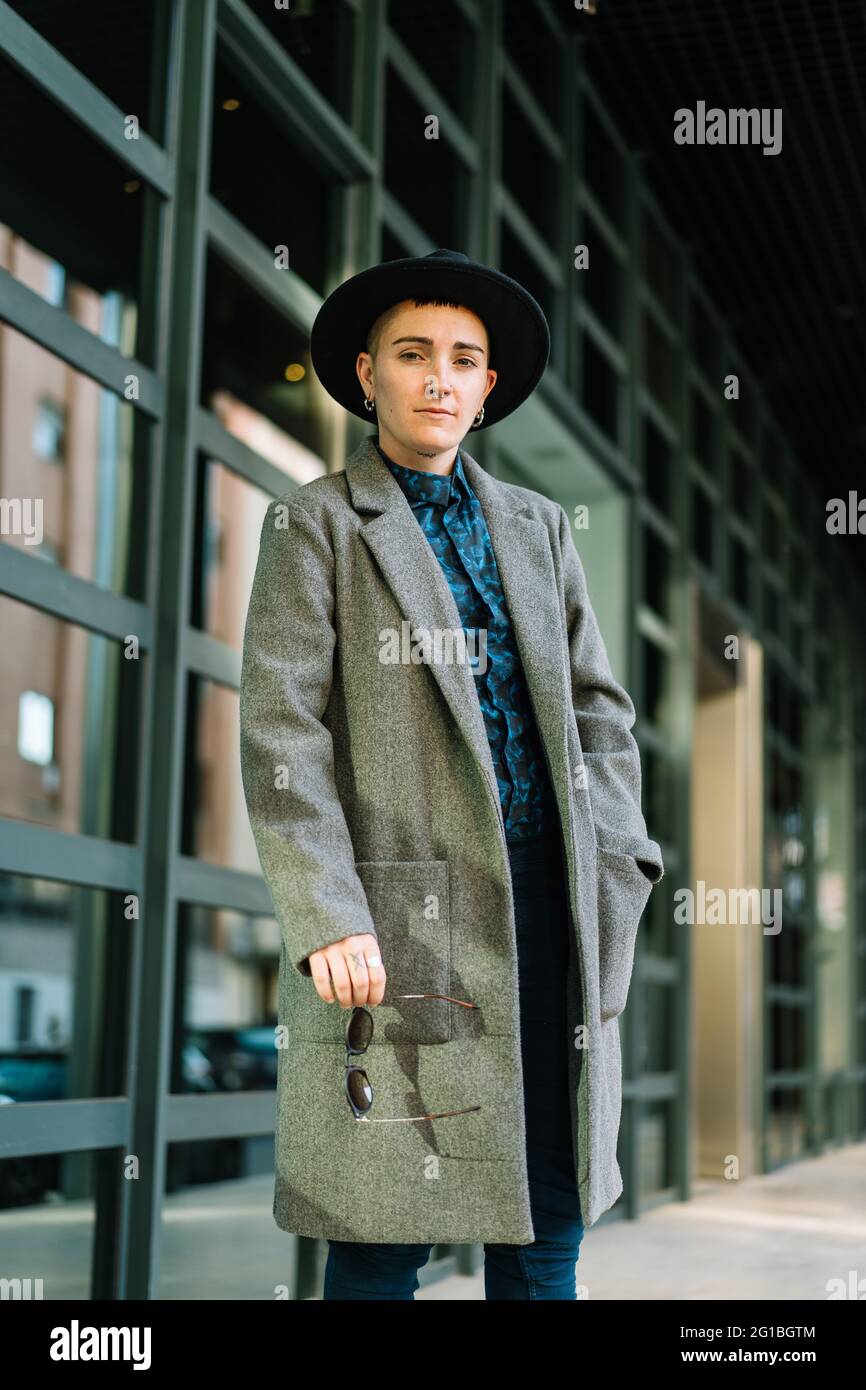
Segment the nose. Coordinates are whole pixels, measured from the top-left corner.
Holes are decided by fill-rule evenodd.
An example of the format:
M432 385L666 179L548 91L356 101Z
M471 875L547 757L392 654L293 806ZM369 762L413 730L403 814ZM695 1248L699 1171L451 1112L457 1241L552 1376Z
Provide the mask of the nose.
M453 389L449 378L450 362L446 353L441 361L434 363L434 367L430 375L433 379L434 388L438 391L440 397L449 396Z

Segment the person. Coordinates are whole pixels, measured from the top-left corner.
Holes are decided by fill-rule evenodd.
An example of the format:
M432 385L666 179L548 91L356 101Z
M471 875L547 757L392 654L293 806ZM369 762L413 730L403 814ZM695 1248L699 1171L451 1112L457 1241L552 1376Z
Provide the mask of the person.
M548 360L551 337L543 311L526 289L500 272L443 248L428 256L383 263L344 282L323 304L310 335L317 376L337 401L378 428L337 473L303 486L267 509L245 633L241 686L241 765L251 823L281 928L280 1019L288 1034L278 1064L275 1218L284 1229L328 1239L324 1299L411 1299L435 1243L483 1242L487 1299L576 1299L575 1267L585 1229L623 1190L615 1150L622 1098L618 1019L626 1000L638 920L664 864L642 818L633 704L611 674L566 515L541 493L492 480L463 446L469 432L507 416L534 390ZM336 1002L347 1018L338 1032L330 1007Z

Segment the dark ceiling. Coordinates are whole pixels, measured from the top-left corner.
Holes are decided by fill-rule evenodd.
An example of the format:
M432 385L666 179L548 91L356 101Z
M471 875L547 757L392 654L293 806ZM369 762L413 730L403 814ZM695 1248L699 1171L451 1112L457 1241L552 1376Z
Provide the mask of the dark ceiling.
M574 31L584 38L585 67L633 151L643 153L649 183L678 235L690 245L698 274L715 305L730 324L746 361L762 383L776 416L806 467L822 474L833 496L844 486L864 490L866 447L866 6L859 0L813 3L803 0L600 0L594 16L562 6ZM674 112L683 106L695 111L698 101L723 108L779 108L783 111L781 153L766 156L758 146L678 145L673 140Z

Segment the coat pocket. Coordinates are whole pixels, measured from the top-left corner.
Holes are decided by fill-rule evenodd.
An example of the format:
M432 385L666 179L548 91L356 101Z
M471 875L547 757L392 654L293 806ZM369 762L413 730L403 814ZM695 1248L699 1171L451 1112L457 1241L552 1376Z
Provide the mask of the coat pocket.
M387 978L383 1003L373 1011L377 1033L387 1042L440 1043L451 1041L451 1006L445 999L401 998L405 995L450 994L451 959L448 861L444 860L428 861L357 861L355 866L365 890Z
M372 1010L374 1029L370 1052L380 1043L443 1043L451 1040L451 1004L441 999L402 998L398 996L427 994L450 995L451 953L448 861L442 860L421 861L356 861L355 867L365 891L387 978L383 1002ZM297 972L287 972L289 1026L291 1034L307 1041L343 1041L350 1012L320 999L311 980L305 979Z
M598 926L600 1009L602 1022L618 1017L625 1008L632 973L637 929L653 885L632 855L606 849L598 845Z

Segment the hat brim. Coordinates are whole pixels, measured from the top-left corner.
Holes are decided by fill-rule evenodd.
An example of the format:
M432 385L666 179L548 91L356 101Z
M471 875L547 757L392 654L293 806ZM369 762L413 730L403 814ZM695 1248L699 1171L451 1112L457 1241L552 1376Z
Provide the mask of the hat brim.
M495 269L473 261L444 261L415 256L382 263L361 272L339 285L323 303L312 326L310 343L313 366L324 388L347 410L368 422L376 417L364 408L364 393L356 371L357 354L365 350L368 331L377 317L394 304L418 297L453 301L475 312L486 325L490 344L490 366L497 371L497 381L484 402L485 414L481 429L506 418L530 395L543 375L550 354L550 333L546 317L536 300L521 284Z

